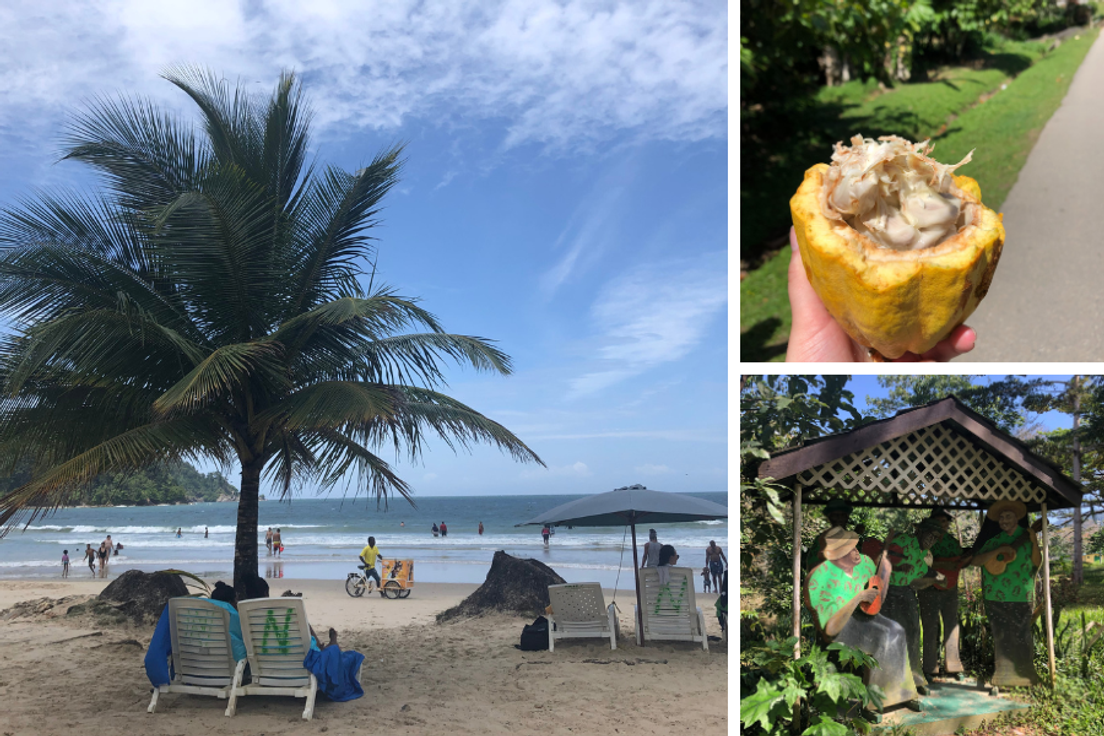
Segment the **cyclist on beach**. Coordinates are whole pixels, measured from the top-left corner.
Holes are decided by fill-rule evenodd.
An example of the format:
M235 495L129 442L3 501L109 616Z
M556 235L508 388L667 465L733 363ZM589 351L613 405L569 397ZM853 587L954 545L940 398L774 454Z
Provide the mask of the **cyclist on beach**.
M376 559L383 560L382 556L376 544L375 538L370 536L367 541L367 545L361 550L360 557L366 577L375 579L377 587L382 587L382 580L376 568ZM371 581L368 582L368 591L371 592L372 586Z

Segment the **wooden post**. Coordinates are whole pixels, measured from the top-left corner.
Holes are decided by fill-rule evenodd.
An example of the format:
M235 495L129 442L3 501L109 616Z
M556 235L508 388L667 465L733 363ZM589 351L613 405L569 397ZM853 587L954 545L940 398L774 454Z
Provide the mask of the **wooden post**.
M793 603L792 607L793 625L793 634L796 638L794 645L793 655L795 660L800 659L801 653L800 637L801 631L801 543L802 517L802 488L799 482L793 485L794 491L793 522L794 526L793 543ZM793 718L791 722L791 731L794 735L801 731L801 721L802 703L798 698L793 705Z
M630 519L631 532L633 545L633 558L636 595L636 612L635 616L636 640L638 646L644 646L642 619L642 605L639 574L640 576L640 572L635 529L635 516Z
M801 609L801 540L802 518L802 497L801 484L794 484L794 496L793 519L794 528L793 545L793 601L792 605L793 625L793 635L798 638L794 646L794 660L800 659Z
M1043 559L1045 614L1045 626L1047 642L1048 660L1051 686L1053 690L1056 683L1056 666L1055 659L1051 593L1049 567L1049 523L1047 515L1047 507L1044 502L1042 506L1043 524Z

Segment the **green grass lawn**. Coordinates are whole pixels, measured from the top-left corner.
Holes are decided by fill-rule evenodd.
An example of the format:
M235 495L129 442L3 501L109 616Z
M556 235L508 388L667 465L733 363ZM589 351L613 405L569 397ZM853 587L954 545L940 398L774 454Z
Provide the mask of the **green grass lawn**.
M877 88L855 82L820 92L819 101L839 113L832 130L850 129L832 141L860 132L868 136L892 132L917 141L929 136L936 145L935 156L942 162L957 162L973 148L974 160L960 171L979 181L985 203L996 210L1001 206L1043 127L1060 105L1072 79L1100 30L1091 30L1076 40L1071 38L1045 57L1039 44L1013 44L996 56L1004 57L997 68L948 70L936 81L910 85L874 97ZM786 290L786 274L791 256L788 246L749 273L741 284L741 361L783 360L791 322ZM764 219L763 212L783 207L788 218L788 200L799 184L802 175L789 173L788 189L782 190L775 181L765 181L775 200L767 203L760 195L748 197L741 191L741 219ZM809 153L803 168L830 158L831 142L820 154ZM1014 80L1006 76L1016 70L1021 71ZM980 96L993 93L978 105Z

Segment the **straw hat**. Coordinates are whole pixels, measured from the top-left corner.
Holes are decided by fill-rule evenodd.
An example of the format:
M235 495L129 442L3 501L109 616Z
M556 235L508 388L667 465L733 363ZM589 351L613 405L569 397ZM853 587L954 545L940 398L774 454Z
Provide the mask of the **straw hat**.
M835 560L844 556L854 549L858 542L859 536L856 532L837 526L828 530L825 535L825 547L823 552L826 560Z
M853 509L852 505L843 499L833 498L825 506L823 510L824 514L835 512L842 512L851 513Z
M1026 505L1022 501L1014 500L1001 500L994 503L987 509L986 514L988 518L998 522L1000 514L1006 511L1011 511L1016 514L1017 521L1023 518L1027 513Z

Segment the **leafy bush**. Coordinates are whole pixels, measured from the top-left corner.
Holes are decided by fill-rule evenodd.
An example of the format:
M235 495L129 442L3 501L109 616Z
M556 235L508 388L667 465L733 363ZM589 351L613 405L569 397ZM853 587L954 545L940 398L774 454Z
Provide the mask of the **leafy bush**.
M988 619L985 613L981 588L974 575L966 575L959 589L960 649L960 658L966 671L977 678L979 682L988 680L994 672L994 661L995 654Z
M795 705L801 702L796 714L802 736L846 736L851 733L867 733L871 727L861 714L860 709L881 710L884 695L878 687L865 685L858 673L864 667L877 667L876 660L863 652L843 644L833 642L825 650L814 644L809 645L800 659L793 660L793 648L798 639L792 638L767 642L762 646L746 648L741 653L741 691L746 692L755 687L755 692L741 700L741 721L748 736L789 734L795 717Z

